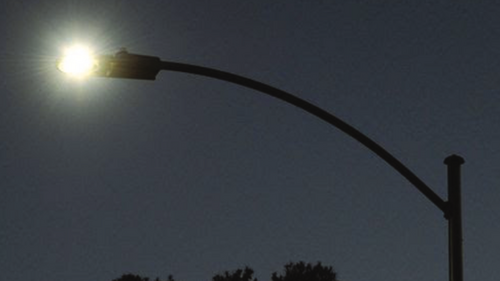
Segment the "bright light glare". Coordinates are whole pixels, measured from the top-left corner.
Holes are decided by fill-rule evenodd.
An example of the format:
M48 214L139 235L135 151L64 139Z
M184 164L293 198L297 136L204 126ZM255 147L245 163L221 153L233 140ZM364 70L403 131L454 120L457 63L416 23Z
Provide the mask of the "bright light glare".
M89 75L94 68L96 63L91 51L87 48L82 46L74 46L65 50L64 55L59 61L57 66L59 70L70 75L74 76L81 77Z

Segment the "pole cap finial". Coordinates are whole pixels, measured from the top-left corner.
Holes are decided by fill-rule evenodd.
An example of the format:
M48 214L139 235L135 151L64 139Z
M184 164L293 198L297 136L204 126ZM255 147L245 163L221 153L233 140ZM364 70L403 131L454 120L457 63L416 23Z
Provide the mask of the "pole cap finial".
M449 156L444 160L444 164L449 165L461 165L465 163L465 160L460 156L454 154Z

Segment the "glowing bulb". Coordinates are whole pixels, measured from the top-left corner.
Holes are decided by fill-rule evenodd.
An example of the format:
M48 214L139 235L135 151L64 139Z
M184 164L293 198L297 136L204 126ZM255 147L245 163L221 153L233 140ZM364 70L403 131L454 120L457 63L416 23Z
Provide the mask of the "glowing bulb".
M65 73L69 74L73 76L81 77L89 75L94 69L96 65L96 61L93 56L91 51L87 48L82 46L74 46L65 50L64 55L59 61L57 66L59 70Z

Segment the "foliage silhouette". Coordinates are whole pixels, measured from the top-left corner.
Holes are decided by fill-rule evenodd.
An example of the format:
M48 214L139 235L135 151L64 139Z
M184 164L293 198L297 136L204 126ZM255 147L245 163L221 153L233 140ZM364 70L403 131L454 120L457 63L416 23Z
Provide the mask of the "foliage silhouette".
M120 278L112 280L115 281L149 281L149 278L144 278L138 275L129 274L125 274L120 277Z
M120 278L112 280L115 281L148 281L151 280L147 277L142 277L138 275L130 274L125 274L120 277ZM174 281L173 276L171 275L168 276L168 281ZM160 281L159 277L154 280L156 281Z
M284 271L283 275L276 272L273 273L271 277L271 281L337 281L337 275L331 266L324 266L319 262L315 265L301 261L296 263L292 262L289 263L284 266ZM212 277L212 281L257 281L257 278L253 277L254 272L250 267L246 267L243 269L238 269L232 272L226 271L222 274L218 274ZM121 277L112 281L149 281L150 279L146 277L142 277L138 275L130 274L126 274ZM167 281L175 281L172 275L169 275ZM160 279L156 277L155 281L160 281Z
M314 266L309 263L305 264L304 262L292 263L292 262L285 265L285 271L284 275L278 275L276 272L272 274L272 281L338 281L336 272L334 272L332 267L324 266L319 262Z
M232 272L225 271L223 275L218 274L213 277L211 281L257 281L257 279L252 277L254 272L251 268L247 267L246 266L243 270L241 269L236 270Z

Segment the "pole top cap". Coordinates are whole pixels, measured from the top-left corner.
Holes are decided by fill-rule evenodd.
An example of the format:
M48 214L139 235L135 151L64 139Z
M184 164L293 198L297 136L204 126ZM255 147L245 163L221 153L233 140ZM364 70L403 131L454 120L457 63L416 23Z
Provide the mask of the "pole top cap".
M460 165L465 163L465 160L460 156L454 154L450 156L449 156L444 160L444 164L449 165Z

